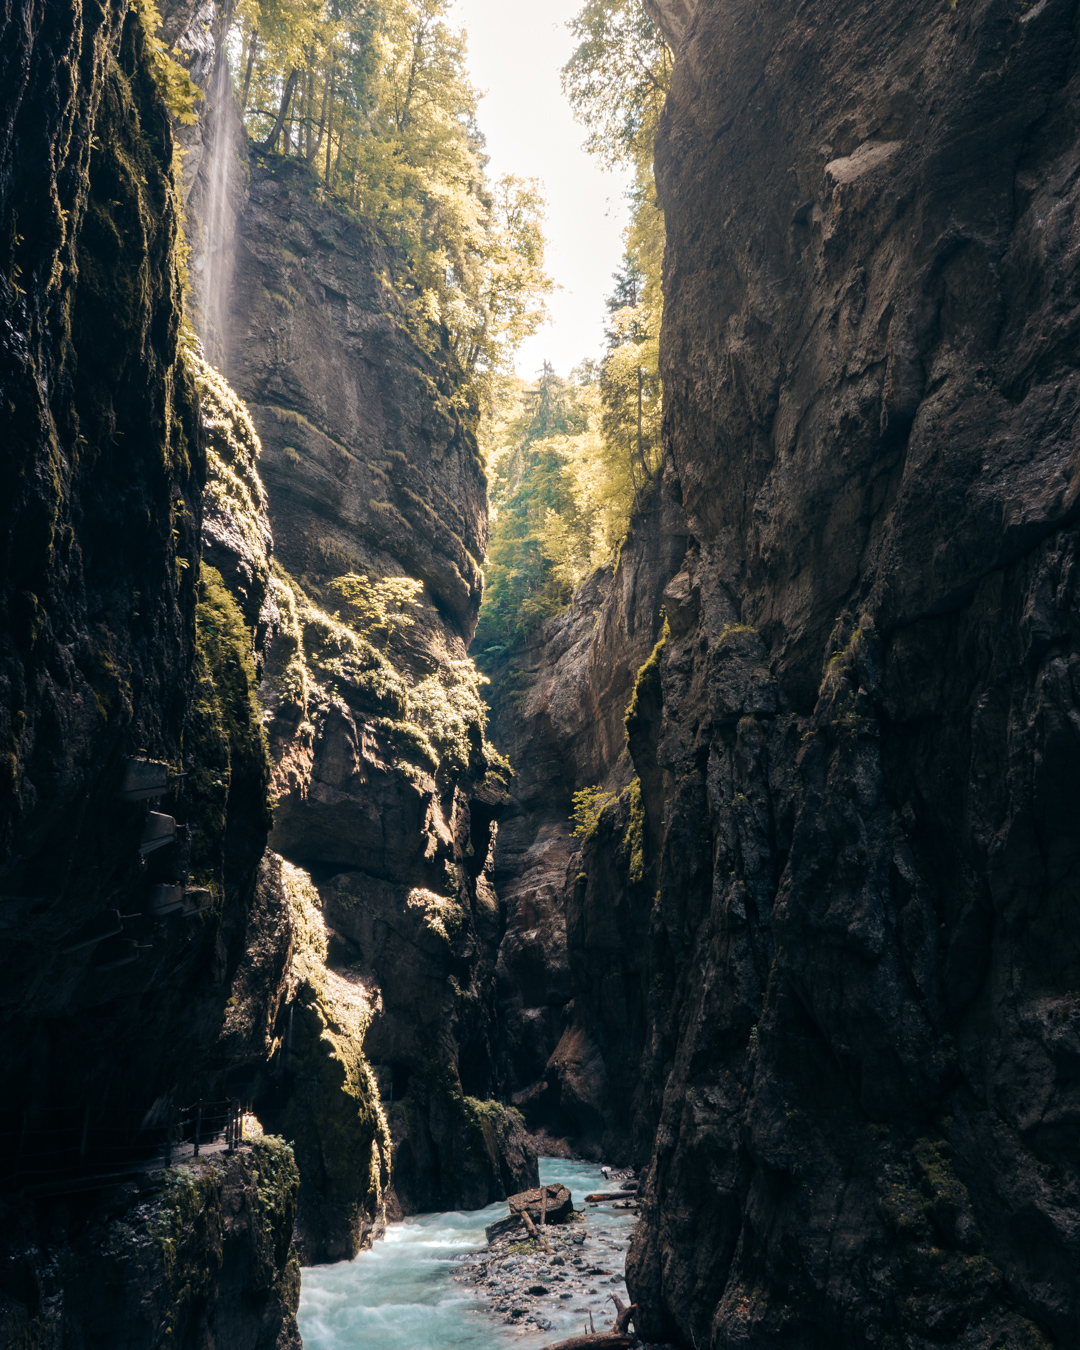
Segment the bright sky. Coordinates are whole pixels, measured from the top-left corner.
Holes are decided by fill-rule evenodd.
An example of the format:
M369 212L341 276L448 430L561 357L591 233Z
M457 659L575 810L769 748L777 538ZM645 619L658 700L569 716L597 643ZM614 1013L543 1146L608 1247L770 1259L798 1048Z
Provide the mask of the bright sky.
M468 30L471 78L482 94L478 120L486 137L491 180L506 172L542 180L547 201L547 271L562 288L548 298L552 322L523 344L515 361L519 375L532 380L546 358L563 377L584 357L602 355L605 297L622 254L621 233L628 219L624 195L629 179L622 174L602 171L594 158L580 149L586 131L573 120L558 74L575 47L565 24L582 5L579 0L456 0L447 20Z

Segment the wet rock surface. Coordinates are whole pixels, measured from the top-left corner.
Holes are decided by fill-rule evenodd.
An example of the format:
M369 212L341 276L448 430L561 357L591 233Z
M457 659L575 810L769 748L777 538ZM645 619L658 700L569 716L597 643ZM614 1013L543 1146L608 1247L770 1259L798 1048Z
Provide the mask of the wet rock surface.
M611 1155L623 1163L646 1156L652 1124L638 1129L621 1088L612 1096L609 1073L636 1086L645 1030L641 984L647 960L647 909L627 904L614 886L587 916L570 904L580 871L580 841L572 836L572 796L580 788L602 786L614 795L627 790L635 772L626 751L624 712L638 672L660 635L663 586L677 569L686 543L679 502L665 496L654 511L638 519L622 549L618 571L602 568L579 589L569 610L543 624L517 656L514 682L496 669L491 690L492 736L516 766L494 854L494 882L507 914L497 965L501 1023L500 1068L530 1126L552 1140L573 1138L573 1151L596 1159ZM593 1013L600 1003L606 1010L607 1026Z
M49 1350L76 1337L85 1346L159 1346L164 1328L175 1345L198 1347L217 1342L241 1350L301 1350L295 1318L300 1289L300 1270L291 1241L299 1178L291 1152L278 1141L249 1144L238 1151L151 1172L112 1187L88 1204L75 1198L53 1214L51 1223L38 1229L16 1208L0 1203L5 1232L4 1287L0 1294L0 1344L6 1347Z

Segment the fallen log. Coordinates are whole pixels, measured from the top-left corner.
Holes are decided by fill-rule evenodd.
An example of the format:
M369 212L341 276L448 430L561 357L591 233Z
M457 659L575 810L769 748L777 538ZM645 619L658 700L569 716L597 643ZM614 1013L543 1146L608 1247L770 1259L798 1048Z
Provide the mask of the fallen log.
M594 1193L585 1196L586 1203L598 1203L609 1200L627 1198L637 1195L636 1190L622 1190L610 1192Z
M488 1243L522 1225L523 1216L527 1215L533 1227L569 1222L574 1212L571 1192L563 1186L546 1186L508 1197L510 1213L506 1219L500 1220L487 1227L486 1235Z
M606 1332L574 1337L547 1347L544 1350L628 1350L635 1344L634 1337Z
M523 1227L520 1214L513 1214L488 1226L485 1230L486 1239L489 1244L506 1233Z
M556 1224L566 1222L573 1211L573 1205L571 1193L565 1186L559 1185L540 1187L510 1196L508 1202L511 1214L527 1209L534 1223Z

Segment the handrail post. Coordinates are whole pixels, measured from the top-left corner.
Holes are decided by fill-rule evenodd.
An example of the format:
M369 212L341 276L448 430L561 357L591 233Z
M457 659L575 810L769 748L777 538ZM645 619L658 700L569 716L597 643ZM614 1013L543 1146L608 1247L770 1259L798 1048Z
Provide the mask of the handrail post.
M193 1156L198 1158L200 1145L201 1122L203 1101L199 1099L196 1106L196 1116L194 1140Z
M227 1152L231 1153L235 1151L236 1119L236 1103L230 1099L227 1104L228 1120L226 1135Z
M14 1170L14 1179L17 1184L20 1168L24 1150L29 1114L29 1110L27 1109L23 1112L20 1130L18 1146L15 1159Z

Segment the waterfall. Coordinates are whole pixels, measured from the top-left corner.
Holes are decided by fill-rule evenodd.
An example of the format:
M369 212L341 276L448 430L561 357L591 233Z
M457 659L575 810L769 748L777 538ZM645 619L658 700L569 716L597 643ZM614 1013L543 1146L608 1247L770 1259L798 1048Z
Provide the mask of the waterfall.
M235 215L230 202L230 185L235 154L235 120L227 56L223 49L219 54L210 82L205 130L206 144L204 187L200 195L202 252L196 263L199 334L208 360L223 371L226 364L229 331L229 296L235 253Z

